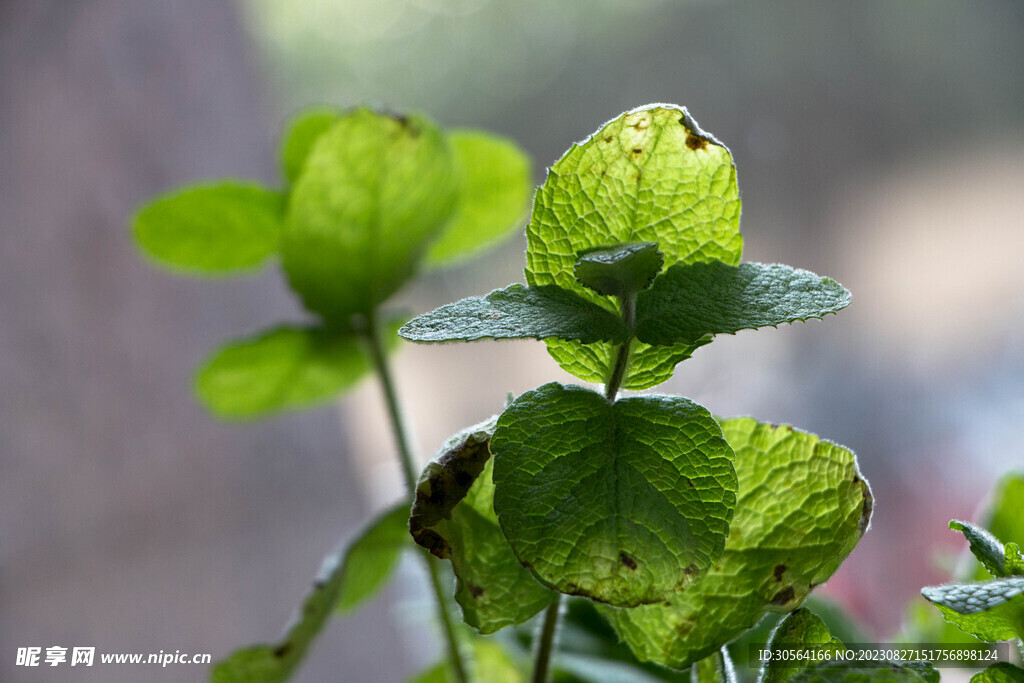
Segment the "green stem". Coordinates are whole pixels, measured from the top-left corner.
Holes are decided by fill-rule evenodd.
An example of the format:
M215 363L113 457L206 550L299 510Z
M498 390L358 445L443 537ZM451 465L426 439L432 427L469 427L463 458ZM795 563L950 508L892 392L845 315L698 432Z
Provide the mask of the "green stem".
M403 414L401 410L395 389L385 348L381 338L379 324L373 316L368 319L367 340L386 402L392 431L395 440L404 477L410 497L415 494L417 480L414 461ZM439 619L442 625L449 653L450 665L458 683L468 683L468 678L457 634L450 613L449 606L437 566L432 557L425 553L422 553L437 601Z
M563 598L559 593L556 598L545 610L544 619L538 643L532 678L532 683L547 683L550 667L551 656L554 650L555 641Z
M632 333L619 347L614 366L607 382L605 396L609 403L613 403L623 381L629 361L633 339ZM632 331L635 321L635 294L620 297L620 305L622 317L627 329Z

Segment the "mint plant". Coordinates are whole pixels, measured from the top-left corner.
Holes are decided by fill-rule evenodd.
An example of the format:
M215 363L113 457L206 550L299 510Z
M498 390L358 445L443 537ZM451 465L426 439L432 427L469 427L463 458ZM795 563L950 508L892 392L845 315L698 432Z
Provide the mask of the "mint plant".
M536 194L527 233L526 282L444 306L410 321L398 331L406 339L423 343L526 338L542 339L560 367L584 381L604 384L603 391L551 382L515 398L501 414L454 437L421 474L410 519L411 536L434 555L451 560L464 621L483 635L544 613L536 639L532 680L543 681L550 675L564 595L588 602L632 655L591 669L583 680L603 680L617 666L652 666L670 681L674 670L690 668L695 680L728 680L726 644L751 628L768 612L791 612L839 567L866 530L874 502L852 452L809 433L748 418L721 420L690 399L669 395L618 396L621 389L647 389L669 379L676 365L720 334L822 317L848 306L850 293L833 280L783 265L741 263L740 200L731 153L680 107L655 105L624 113L557 160ZM555 660L555 671L580 679L579 661ZM503 674L516 681L514 667Z
M248 273L277 257L288 283L310 314L307 320L275 326L254 336L228 343L213 353L196 374L196 393L215 416L227 419L255 419L328 401L350 389L372 369L382 383L408 493L415 487L415 465L389 367L388 353L398 341L395 331L405 318L386 307L389 299L421 269L445 266L468 258L510 233L525 214L530 182L530 164L523 151L507 140L474 130L443 131L426 117L380 113L364 108L347 111L321 107L303 112L289 123L280 151L283 188L269 188L250 181L222 180L189 186L158 197L141 207L131 223L138 247L158 266L195 277L220 277ZM331 613L351 611L384 585L403 548L410 546L406 524L410 500L408 496L366 529L348 548L328 558L297 619L280 642L241 650L213 669L215 681L282 681L291 676ZM427 562L449 651L450 667L458 681L468 679L458 632L451 620L438 563Z
M1015 640L1024 659L1024 563L1019 544L1024 541L1024 475L1007 475L996 490L986 524L992 531L978 525L958 520L951 520L948 528L961 532L967 541L973 561L961 573L974 581L961 581L946 585L922 588L922 595L938 608L946 622L976 639L989 642ZM1005 661L989 667L971 679L975 683L1024 681L1024 670ZM1005 545L999 538L1007 539Z

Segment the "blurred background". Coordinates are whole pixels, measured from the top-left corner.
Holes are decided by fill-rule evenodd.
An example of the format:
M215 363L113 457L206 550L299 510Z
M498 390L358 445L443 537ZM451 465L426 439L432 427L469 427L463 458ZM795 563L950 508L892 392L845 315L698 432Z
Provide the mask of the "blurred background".
M744 206L745 260L779 261L833 276L854 292L854 305L835 318L720 339L683 364L663 390L688 395L722 416L746 414L811 430L855 449L878 501L872 530L824 590L855 612L880 638L895 631L922 584L942 581L961 542L945 526L950 517L971 518L999 473L1024 464L1019 436L1024 425L1024 297L1020 281L1024 227L1024 4L1012 0L816 2L388 0L175 0L1 0L0 22L0 680L73 680L68 671L14 668L17 646L94 645L101 651L211 651L216 659L242 644L277 639L325 555L399 491L380 393L370 382L341 404L252 424L223 424L206 415L190 394L192 370L218 342L303 316L275 268L246 279L212 282L182 280L149 268L134 249L125 224L136 204L159 191L196 179L230 176L279 183L275 150L283 121L303 105L368 103L427 112L443 124L488 128L516 139L534 158L536 182L567 147L626 109L654 101L680 103L734 152ZM449 433L499 410L504 396L551 380L570 381L537 342L406 348L398 355L399 381L425 459ZM419 669L436 654L407 591L394 587L354 617L332 622L298 678L304 680L392 681ZM400 298L416 312L522 279L524 239L518 238L469 265L427 277ZM141 681L139 667L99 666L74 673L75 680ZM182 666L144 670L144 680L202 680L206 670Z

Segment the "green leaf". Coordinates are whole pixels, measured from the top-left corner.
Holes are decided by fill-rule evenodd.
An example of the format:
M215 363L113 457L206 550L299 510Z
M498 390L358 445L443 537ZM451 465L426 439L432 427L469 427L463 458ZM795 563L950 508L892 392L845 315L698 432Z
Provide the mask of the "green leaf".
M1004 546L1004 572L1006 576L1019 575L1024 575L1024 558L1021 554L1017 543L1009 542Z
M410 547L407 522L409 511L408 503L403 501L384 513L361 534L347 549L340 570L340 587L336 610L342 614L351 612L375 595L384 587L394 572L404 548Z
M358 108L344 115L315 141L292 192L281 245L283 265L290 282L309 310L322 314L330 325L347 326L353 313L368 314L416 273L416 268L430 240L436 236L455 210L458 182L450 149L440 130L425 118L389 116Z
M661 269L664 259L656 243L645 242L624 244L587 251L580 255L574 269L577 281L600 294L623 298L627 298L649 287Z
M274 644L258 645L238 650L214 666L211 676L212 683L279 683L287 680L298 667L334 609L350 610L378 592L392 572L401 549L405 544L404 520L408 507L403 502L387 512L360 534L342 558L339 552L326 558L311 593L306 597L299 613L282 640Z
M1007 475L997 484L984 526L994 536L1005 543L1011 542L1024 543L1024 505L1020 505L1024 497L1024 473L1012 473Z
M253 337L228 343L216 351L200 368L196 376L196 392L206 408L219 417L229 419L255 419L274 412L298 409L330 400L356 384L371 367L370 359L354 334L338 334L315 328L279 327Z
M493 508L492 466L488 445L497 420L496 416L458 434L446 443L433 461L426 466L417 486L409 527L415 541L436 556L451 560L457 582L455 598L463 610L464 621L484 634L492 633L506 626L522 623L547 606L555 596L552 592L539 584L517 560L499 527Z
M740 259L743 244L739 231L740 201L731 155L724 146L700 128L684 109L667 105L654 105L618 116L585 141L572 147L549 171L547 179L536 195L532 217L527 229L528 242L526 276L529 285L555 284L573 290L615 311L614 302L576 283L574 268L579 252L621 243L645 241L657 243L667 265L721 260L734 266ZM613 368L616 348L607 344L584 347L572 341L546 340L550 354L569 372L586 381L604 382ZM688 356L688 350L652 349L638 342L624 385L628 389L648 388L670 377L677 361Z
M905 663L889 662L874 662L869 665L856 661L832 661L812 668L801 669L789 679L793 683L938 683L940 679L939 673L928 662L909 662Z
M1002 577L1007 575L1005 571L1006 553L1002 544L994 537L984 529L971 523L957 520L950 520L949 529L961 531L969 543L970 551L993 577Z
M310 151L317 139L342 117L342 112L336 108L320 106L306 109L292 118L287 125L280 151L282 171L289 184L293 184L298 180Z
M858 470L855 455L847 449L791 427L762 424L748 417L721 421L725 438L735 451L738 481L738 500L723 555L700 583L667 599L666 604L624 609L598 608L638 658L680 670L705 657L758 623L768 612L790 612L799 606L813 587L827 580L859 541L867 527L872 507L870 489Z
M922 595L937 606L946 620L966 632L982 640L993 642L1024 637L1024 577L1011 577L998 579L978 584L960 584L922 588Z
M971 683L1024 683L1024 670L1007 662L999 662L988 667L984 670L974 675L971 679Z
M691 667L690 676L691 683L736 683L737 679L733 664L727 650L724 646L717 652L712 654L697 662Z
M406 339L419 342L469 341L487 338L498 339L557 337L567 339L578 339L588 343L604 340L624 340L626 336L625 326L619 317L571 292L555 286L527 287L517 284L495 291L483 298L473 297L449 304L409 321L398 333Z
M429 266L449 265L464 260L506 238L523 224L532 187L530 161L527 155L512 141L479 131L459 130L448 133L448 138L453 148L456 166L460 169L463 182L456 213L427 252L426 261Z
M775 655L766 662L762 669L759 683L788 683L803 667L794 666L794 660L790 659L784 660L776 655L784 650L791 649L826 651L830 650L834 652L843 649L843 643L833 636L822 620L806 608L800 608L783 618L773 631L769 639L768 648Z
M133 219L133 231L138 247L159 266L194 275L221 276L256 268L277 252L283 223L285 200L283 194L252 183L222 181L215 183L187 186L176 191L161 195L140 207Z
M850 302L850 292L833 280L787 266L746 263L736 266L714 262L672 266L657 279L650 290L640 293L637 302L636 335L641 341L653 345L698 345L704 337L743 330L822 317L846 307Z
M721 553L734 505L736 485L732 451L722 437L720 427L704 408L682 397L646 396L621 399L612 404L591 390L551 383L522 395L501 415L490 447L494 456L494 506L502 529L518 558L543 582L566 594L586 596L610 604L629 606L663 600L697 582Z
M526 683L527 675L498 643L491 640L476 637L470 639L473 657L473 669L472 680L482 683ZM413 679L411 683L458 683L447 662L437 664Z

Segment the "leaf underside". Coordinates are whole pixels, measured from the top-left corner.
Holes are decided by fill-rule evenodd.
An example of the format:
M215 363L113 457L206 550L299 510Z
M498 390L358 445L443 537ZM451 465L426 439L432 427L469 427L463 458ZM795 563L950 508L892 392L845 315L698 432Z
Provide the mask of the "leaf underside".
M550 338L576 339L586 343L609 340L620 344L626 335L625 326L618 316L572 292L553 286L527 287L517 284L492 292L483 298L473 297L443 306L408 322L398 333L410 341L425 342L470 341L482 339Z
M494 458L495 509L503 532L520 560L544 583L564 592L618 605L637 605L661 600L697 582L721 553L735 500L735 478L731 452L717 423L704 408L682 397L646 396L621 399L612 404L591 390L551 383L522 395L500 416L491 447Z
M1024 670L1007 662L999 662L988 667L971 678L971 683L1024 683Z
M533 213L526 231L528 240L526 278L529 285L556 284L615 311L612 300L577 283L574 269L579 253L604 246L633 242L657 242L667 265L720 260L735 266L740 260L743 242L739 232L740 203L734 167L728 150L698 126L683 108L658 105L626 113L605 125L587 140L572 147L551 169L535 197ZM548 339L548 350L566 371L586 381L604 382L613 364L616 348L610 344L583 346L576 342ZM624 388L641 389L656 385L671 376L674 365L693 349L653 348L637 343Z
M962 584L922 588L922 595L938 607L947 621L979 639L994 642L1024 637L1024 577L1008 577L977 584Z
M648 344L662 346L697 344L708 335L733 334L739 331L822 317L846 307L850 302L850 293L833 280L787 266L750 263L733 266L718 262L673 266L660 276L649 290L640 293L637 300L636 334L639 340Z
M638 658L680 670L708 655L753 626L768 612L790 612L801 604L812 588L828 579L862 537L870 518L873 498L850 450L789 427L761 424L747 417L721 421L725 437L736 453L736 469L739 482L736 508L723 554L700 583L668 598L664 604L642 606L632 609L598 608Z
M985 529L971 523L952 519L949 523L949 529L960 531L969 543L970 550L973 555L991 575L996 578L1006 576L1006 554L1003 544Z

